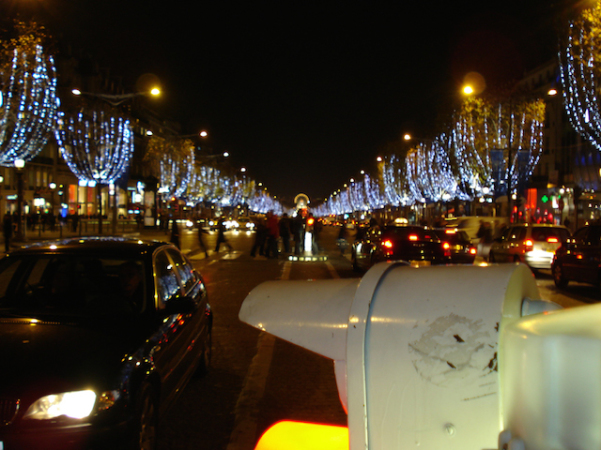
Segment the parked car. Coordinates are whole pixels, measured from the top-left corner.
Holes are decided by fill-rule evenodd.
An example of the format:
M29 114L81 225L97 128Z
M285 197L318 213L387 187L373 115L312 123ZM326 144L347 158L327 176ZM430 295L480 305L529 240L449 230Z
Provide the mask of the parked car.
M445 264L450 262L450 250L443 248L443 244L437 235L433 230L418 226L374 226L367 231L363 237L353 243L351 254L352 265L355 270L366 270L377 262L392 260L403 260L413 264L429 265L434 264Z
M591 225L581 228L556 251L552 266L552 272L554 281L557 287L564 288L570 280L599 285L601 281L601 225Z
M473 245L471 240L465 231L449 228L442 229L435 229L436 233L443 244L443 248L450 250L450 258L452 263L467 264L473 264L474 261L477 255L477 247Z
M489 256L489 262L523 262L533 269L550 269L555 252L570 236L570 232L566 227L549 224L530 224L524 223L510 225L500 237L494 240L490 249Z
M208 367L211 354L212 316L203 279L179 250L170 244L107 237L73 239L41 243L10 253L0 261L0 359L3 363L0 391L0 449L68 449L109 448L154 449L158 423L194 374L203 373Z

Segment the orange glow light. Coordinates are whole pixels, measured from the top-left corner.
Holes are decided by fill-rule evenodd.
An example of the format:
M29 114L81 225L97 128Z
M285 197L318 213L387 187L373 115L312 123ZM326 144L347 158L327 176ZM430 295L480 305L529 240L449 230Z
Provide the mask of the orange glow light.
M389 248L389 249L393 247L393 243L389 240L385 240L382 245L387 248Z
M452 247L451 246L448 242L443 242L443 249L448 250Z
M409 238L410 241L416 241L418 240L418 236L416 235L410 235Z
M549 237L547 240L548 243L558 243L559 241L557 237Z
M254 450L349 450L348 427L287 421L283 421L277 423L268 429L260 439Z

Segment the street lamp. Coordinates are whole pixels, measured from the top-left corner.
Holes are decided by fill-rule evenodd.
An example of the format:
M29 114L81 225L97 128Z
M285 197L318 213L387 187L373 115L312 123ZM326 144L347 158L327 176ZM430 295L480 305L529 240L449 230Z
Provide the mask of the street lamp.
M150 96L157 97L162 93L158 87L155 87L148 91L142 91L133 93L121 94L108 94L98 93L84 92L77 88L72 89L72 94L79 96L83 95L92 97L99 98L114 106L118 106L126 101L136 97L143 96Z
M25 160L19 158L14 161L17 179L17 225L16 236L15 236L17 240L23 240L24 236L23 234L22 219L23 195L23 171L25 164Z

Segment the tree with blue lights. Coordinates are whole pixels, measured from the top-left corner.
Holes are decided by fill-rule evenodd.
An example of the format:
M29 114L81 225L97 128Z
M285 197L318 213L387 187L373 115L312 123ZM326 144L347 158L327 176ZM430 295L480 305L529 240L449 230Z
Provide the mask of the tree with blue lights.
M16 37L0 41L0 165L13 167L16 159L31 161L43 148L52 134L56 123L58 100L56 92L57 82L53 58L46 51L44 44L45 36L43 28L34 23L27 24L15 22Z
M598 81L601 77L601 1L597 1L593 8L585 10L580 17L569 25L567 40L559 55L565 107L570 120L576 131L595 147L599 151L601 151L601 116L600 105L598 96L601 86Z

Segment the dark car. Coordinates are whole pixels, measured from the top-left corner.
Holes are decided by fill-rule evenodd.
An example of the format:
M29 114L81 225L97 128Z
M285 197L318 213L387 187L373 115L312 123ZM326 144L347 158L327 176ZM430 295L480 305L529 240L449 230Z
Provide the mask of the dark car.
M352 266L356 270L365 270L380 261L403 260L413 264L423 265L436 264L445 264L450 262L450 251L443 248L443 244L434 231L420 226L374 226L367 231L363 237L353 243L351 255Z
M450 253L451 262L459 264L473 264L477 254L477 247L473 245L467 233L464 231L453 228L446 228L442 229L436 229L435 231L443 244L443 248L448 249Z
M201 277L178 249L169 244L116 238L80 238L36 244L9 254L0 261L0 359L3 363L0 387L0 449L69 449L110 448L151 449L155 447L158 421L181 392L193 374L203 373L208 367L211 353L212 316L205 285Z
M556 251L551 267L554 281L557 287L565 287L569 281L577 281L596 285L600 285L601 281L601 225L592 225L581 228Z

